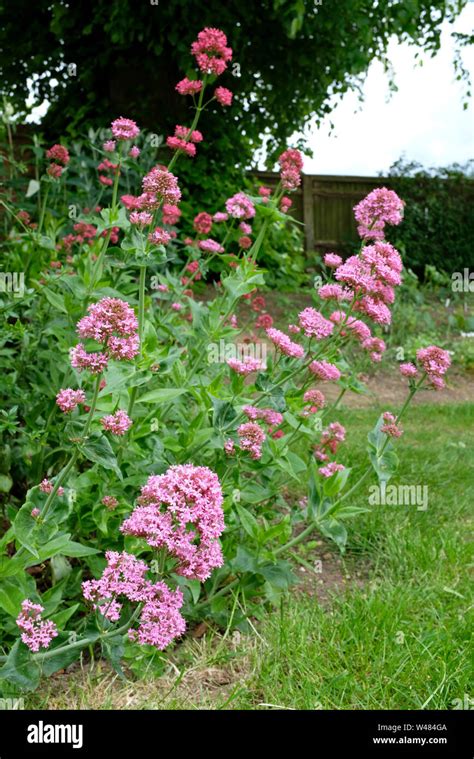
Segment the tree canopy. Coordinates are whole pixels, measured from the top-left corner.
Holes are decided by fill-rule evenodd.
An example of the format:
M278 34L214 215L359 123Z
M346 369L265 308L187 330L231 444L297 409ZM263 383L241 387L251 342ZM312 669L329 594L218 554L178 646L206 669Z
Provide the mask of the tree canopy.
M440 46L441 22L454 20L468 0L317 0L262 0L256 3L251 0L140 0L87 0L76 3L57 0L0 0L3 22L0 35L3 93L22 116L29 89L33 86L36 104L46 99L52 103L41 126L54 139L61 134L85 133L87 126L107 126L112 119L122 114L157 133L169 133L176 123L185 123L190 102L175 91L175 85L184 75L196 70L189 48L201 27L210 26L223 29L234 52L233 62L218 82L235 92L233 107L224 115L212 107L203 124L204 137L212 138L212 151L203 144L204 168L208 169L223 155L235 155L235 162L248 164L264 139L270 163L276 151L313 118L320 119L330 113L336 96L359 85L372 60L382 60L389 70L387 50L392 34L433 54Z

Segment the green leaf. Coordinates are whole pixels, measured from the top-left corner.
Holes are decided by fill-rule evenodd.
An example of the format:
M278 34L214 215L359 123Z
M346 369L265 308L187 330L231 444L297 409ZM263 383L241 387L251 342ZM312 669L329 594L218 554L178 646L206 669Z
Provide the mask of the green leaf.
M60 311L66 314L68 313L65 303L64 296L52 291L47 287L43 287L42 291L48 301L55 309Z
M21 691L32 691L36 689L39 683L40 677L40 667L32 660L30 650L18 639L12 648L4 665L0 670L0 679L4 679L10 684L16 685Z
M231 403L216 398L212 398L213 410L213 426L217 429L221 429L230 423L237 415L236 411Z
M98 435L90 438L87 442L80 446L81 453L89 460L99 464L104 468L109 470L113 470L122 481L123 478L122 473L117 463L117 461L109 441L104 435Z
M344 525L337 520L330 517L319 524L320 531L327 537L334 541L342 552L344 552L347 540L347 531Z
M79 608L80 604L75 604L53 615L49 618L57 625L60 630L64 628L64 627L68 621L73 615L78 608Z
M239 504L236 504L235 507L240 519L242 526L249 536L254 540L258 542L261 533L261 529L255 517L245 508Z
M186 393L188 391L184 388L160 388L148 392L137 399L136 403L157 403L155 404L163 403L167 403Z
M9 475L5 474L0 474L0 492L7 493L9 492L13 484L12 478Z

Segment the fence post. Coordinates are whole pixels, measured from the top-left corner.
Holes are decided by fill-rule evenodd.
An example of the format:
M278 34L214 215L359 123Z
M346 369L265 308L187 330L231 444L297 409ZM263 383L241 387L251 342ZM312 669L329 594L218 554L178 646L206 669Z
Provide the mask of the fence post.
M314 233L314 216L313 207L312 184L312 177L308 175L303 175L303 218L305 234L305 251L311 254L314 250L314 244L315 240Z

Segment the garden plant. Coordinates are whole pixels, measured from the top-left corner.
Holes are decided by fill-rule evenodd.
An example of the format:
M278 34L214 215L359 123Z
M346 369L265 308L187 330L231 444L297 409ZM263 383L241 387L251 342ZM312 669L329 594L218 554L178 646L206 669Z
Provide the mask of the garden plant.
M398 412L388 407L367 434L367 469L356 479L344 462L344 448L351 445L351 435L336 418L343 395L364 390L349 360L356 349L378 366L384 353L383 328L391 323L391 308L403 276L401 256L385 238L386 229L403 223L404 203L392 189L374 189L354 210L361 242L359 251L345 260L333 252L324 256L323 284L311 292L313 301L285 331L276 329L261 292L267 272L258 263L263 242L272 229L290 223L291 195L301 183L302 157L298 149L282 147L279 157L280 181L275 190L259 185L252 194L239 188L211 214L201 210L199 196L182 203L178 168L186 161L198 161L200 144L205 138L206 110L222 109L223 128L232 108L232 92L222 84L233 55L224 32L206 27L190 48L197 69L175 85L189 107L189 122L179 126L160 148L160 162L151 165L150 142L131 118L117 115L103 144L97 144L97 197L91 207L80 207L66 180L77 159L63 141L35 154L38 175L33 187L36 211L25 211L18 193L5 191L0 200L5 223L4 260L9 276L2 298L1 367L6 401L0 417L1 445L0 482L3 504L0 557L1 692L35 690L41 678L65 668L85 652L99 652L122 674L121 662L138 650L147 658L175 643L197 622L210 620L222 629L249 630L249 620L262 617L296 579L289 560L291 550L312 535L322 534L344 551L349 525L364 509L352 503L359 486L373 478L383 486L397 471L396 441L403 433L401 421L419 388L443 389L450 353L429 343L417 350L416 361L393 366L406 386L406 401ZM306 485L306 498L291 499L292 487ZM339 387L334 403L324 396L329 382Z

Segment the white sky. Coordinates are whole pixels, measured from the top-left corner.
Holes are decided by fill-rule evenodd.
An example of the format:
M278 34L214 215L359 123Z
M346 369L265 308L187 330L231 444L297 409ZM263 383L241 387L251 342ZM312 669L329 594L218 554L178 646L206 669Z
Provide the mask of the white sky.
M359 104L357 93L347 92L319 130L315 127L305 130L315 158L305 158L304 171L315 174L376 175L388 169L403 153L407 160L416 160L427 166L445 166L454 162L463 163L474 156L474 99L467 110L463 110L462 100L466 85L456 81L453 64L453 42L450 38L450 31L470 33L474 26L474 2L471 1L453 25L446 23L443 29L442 45L438 55L433 58L423 54L423 67L417 67L414 57L417 48L392 41L388 53L395 72L395 81L399 89L389 98L388 79L381 64L376 61L371 65L363 89L365 97L364 104ZM463 61L474 81L474 48L464 48ZM330 135L329 125L332 120L335 128Z

